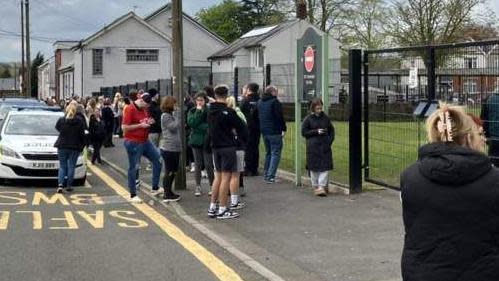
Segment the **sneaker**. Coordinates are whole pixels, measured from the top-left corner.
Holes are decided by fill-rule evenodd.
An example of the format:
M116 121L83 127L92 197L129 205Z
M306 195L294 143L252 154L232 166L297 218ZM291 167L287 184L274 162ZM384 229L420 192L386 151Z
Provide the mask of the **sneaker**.
M315 189L314 192L315 195L320 197L324 197L326 196L326 192L325 191L322 187L319 187Z
M58 187L56 192L62 194L63 192L63 187Z
M239 217L239 215L238 213L231 210L230 209L226 209L223 213L217 215L216 218L219 219L230 219Z
M213 218L217 217L217 210L218 212L217 208L213 208L215 209L209 209L208 212L208 217Z
M179 201L181 197L180 196L180 195L173 193L167 195L165 194L163 197L163 202L167 203L168 202L175 202Z
M239 188L239 192L241 197L245 197L246 196L246 192L244 186L243 186Z
M195 189L194 195L197 197L201 196L202 192L201 193L201 188L200 186L196 186Z
M139 204L143 202L142 199L137 196L132 197L129 201L130 203L134 203Z
M161 195L163 193L160 189L160 188L156 189L152 189L151 194L152 195L156 197L157 196Z
M243 202L240 201L236 204L235 205L231 204L229 208L232 210L237 210L242 209L246 207L246 204Z
M136 180L136 184L135 182L136 186L137 191L139 189L141 185L141 181L140 180Z
M208 175L206 170L202 170L204 171L201 171L201 174L202 178L208 178Z
M267 184L281 183L279 182L281 181L275 178L268 178L270 179L266 179L265 182Z
M195 170L196 168L194 163L192 163L190 168L190 172L192 173L196 171Z

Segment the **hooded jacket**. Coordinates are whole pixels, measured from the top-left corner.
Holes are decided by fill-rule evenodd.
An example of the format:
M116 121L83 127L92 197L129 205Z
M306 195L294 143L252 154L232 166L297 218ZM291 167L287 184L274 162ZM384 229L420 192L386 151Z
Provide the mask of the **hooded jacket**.
M86 144L86 138L85 134L86 122L75 116L73 119L69 119L62 117L58 120L55 127L59 134L54 146L60 149L70 149L74 150L83 151L83 149Z
M405 233L405 240L402 258L402 275L404 281L465 281L476 280L485 281L499 280L499 171L492 167L487 155L453 144L436 143L426 145L420 148L418 161L401 174L401 193Z
M282 105L276 97L270 94L264 94L262 98L258 103L258 118L259 116L261 135L280 135L287 130L283 115L282 109Z
M229 147L237 148L238 144L236 137L241 141L246 142L248 134L247 129L245 124L233 109L229 108L223 103L215 102L210 105L208 113L208 117L209 135L211 139L210 143L213 149Z

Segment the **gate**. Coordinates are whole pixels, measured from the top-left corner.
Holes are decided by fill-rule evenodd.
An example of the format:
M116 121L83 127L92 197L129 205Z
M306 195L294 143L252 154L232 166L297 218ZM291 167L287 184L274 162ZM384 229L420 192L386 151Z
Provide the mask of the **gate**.
M418 147L426 143L425 120L413 114L419 102L443 101L447 103L465 106L468 112L480 116L482 105L493 92L499 94L499 40L489 41L454 44L365 51L363 64L364 150L364 176L366 181L399 190L399 176L402 171L417 160ZM490 121L495 122L499 120L483 120L487 123Z

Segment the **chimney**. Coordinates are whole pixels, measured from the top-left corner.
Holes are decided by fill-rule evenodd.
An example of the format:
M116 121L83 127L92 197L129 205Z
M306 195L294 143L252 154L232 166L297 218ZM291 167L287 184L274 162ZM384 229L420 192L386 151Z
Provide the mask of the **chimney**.
M296 17L299 19L305 20L307 17L307 6L305 0L297 0L296 5Z

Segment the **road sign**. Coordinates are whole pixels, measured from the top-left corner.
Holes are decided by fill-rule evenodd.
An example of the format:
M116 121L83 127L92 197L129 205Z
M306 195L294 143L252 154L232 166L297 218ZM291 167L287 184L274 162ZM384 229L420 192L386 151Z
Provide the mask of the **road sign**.
M308 72L312 72L312 71L314 67L315 52L312 46L308 46L305 51L304 54L304 62L305 70Z
M409 80L408 82L409 88L413 89L418 87L418 68L416 67L411 67L409 73Z

